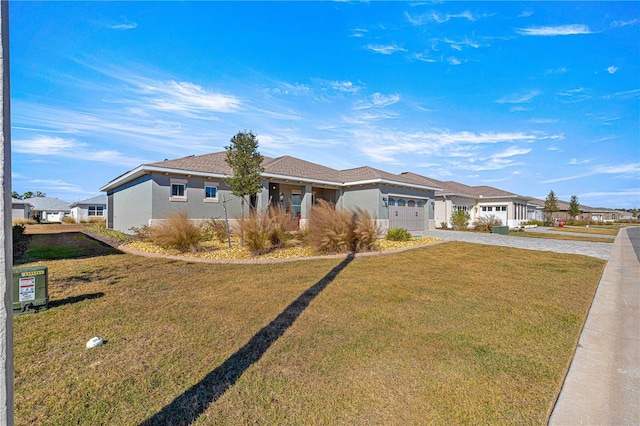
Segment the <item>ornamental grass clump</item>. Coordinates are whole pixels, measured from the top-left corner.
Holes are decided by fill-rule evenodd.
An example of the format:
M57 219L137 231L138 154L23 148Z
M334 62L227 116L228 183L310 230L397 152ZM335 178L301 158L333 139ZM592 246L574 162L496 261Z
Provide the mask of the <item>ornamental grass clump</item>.
M297 222L290 213L286 212L286 210L280 206L270 206L268 213L270 230L269 228L269 239L273 248L281 248L285 246L287 242L293 238L293 232L296 231L298 225Z
M356 252L372 250L376 248L376 243L381 232L380 226L378 225L377 220L370 215L369 212L358 209L355 213L354 243Z
M474 227L476 231L483 232L492 232L492 228L495 226L502 226L502 221L494 215L490 215L488 216L481 216L474 221Z
M175 249L181 252L196 252L199 246L201 238L201 230L200 225L190 220L186 212L177 212L169 215L159 224L151 227L149 239L154 243L164 248Z
M311 246L319 252L324 253L337 253L351 251L353 247L354 237L355 239L352 212L344 210L337 211L333 204L323 200L318 200L318 204L311 209L308 233L308 241Z
M252 255L259 255L265 253L270 250L270 233L271 227L268 215L260 212L251 211L248 217L240 218L238 224L238 228L242 229L244 234L244 246L248 248Z
M350 251L355 252L373 249L380 233L380 229L375 218L371 217L369 213L361 210L352 211L344 210L336 210L334 204L320 199L317 205L311 209L310 218L307 234L307 241L317 251L323 253L338 253Z

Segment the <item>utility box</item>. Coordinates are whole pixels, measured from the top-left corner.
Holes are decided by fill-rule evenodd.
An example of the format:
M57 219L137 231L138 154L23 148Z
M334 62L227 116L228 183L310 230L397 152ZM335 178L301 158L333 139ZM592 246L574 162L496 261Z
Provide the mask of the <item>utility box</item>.
M493 226L492 229L492 233L504 235L509 235L509 227L507 226Z
M35 267L13 268L13 316L29 312L36 312L48 309L48 268L45 266L33 266Z

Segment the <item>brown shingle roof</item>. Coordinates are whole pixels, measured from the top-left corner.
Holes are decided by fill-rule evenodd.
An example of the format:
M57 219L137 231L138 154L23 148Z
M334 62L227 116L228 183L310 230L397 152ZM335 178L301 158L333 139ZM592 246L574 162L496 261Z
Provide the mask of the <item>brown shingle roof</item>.
M468 186L458 182L452 181L442 182L442 194L452 194L467 195L477 197L517 197L517 194L516 194L489 186Z
M265 173L312 180L333 182L338 184L368 180L382 179L394 182L434 187L439 187L427 178L411 173L405 173L398 175L390 173L367 166L341 171L290 156L284 156L276 158L264 157L263 166ZM147 164L149 166L186 171L230 175L234 173L225 161L226 151L217 153L186 157Z
M233 173L231 169L227 164L225 160L226 156L226 151L217 153L194 156L194 155L177 159L147 164L149 166L180 170L188 170L196 172L210 173L229 174Z
M304 178L318 180L336 182L340 182L339 177L339 172L334 169L289 156L283 156L273 159L265 159L263 166L266 173L281 175Z

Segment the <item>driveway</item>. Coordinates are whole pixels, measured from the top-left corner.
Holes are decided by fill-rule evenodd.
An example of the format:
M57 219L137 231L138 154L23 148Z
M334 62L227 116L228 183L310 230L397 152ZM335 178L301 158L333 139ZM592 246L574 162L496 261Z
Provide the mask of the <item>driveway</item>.
M532 250L545 251L570 254L579 254L593 257L605 260L609 259L614 244L610 243L589 242L569 240L559 240L539 238L516 237L497 234L492 234L464 231L442 230L431 230L417 233L415 234L425 237L429 237L438 238L449 241L458 241L481 244L493 245Z

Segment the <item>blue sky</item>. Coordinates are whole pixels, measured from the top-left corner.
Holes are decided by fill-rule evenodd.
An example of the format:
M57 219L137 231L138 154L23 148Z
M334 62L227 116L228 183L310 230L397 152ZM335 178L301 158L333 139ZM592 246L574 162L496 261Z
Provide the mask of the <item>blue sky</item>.
M367 165L394 173L410 171L441 180L453 180L470 185L489 185L522 195L544 199L551 189L564 201L576 194L583 205L617 208L640 207L640 2L631 2L175 2L12 2L10 8L13 189L18 192L39 191L72 202L98 195L100 187L139 164L220 151L238 131L251 130L258 136L260 153L272 157L290 155L338 169Z

